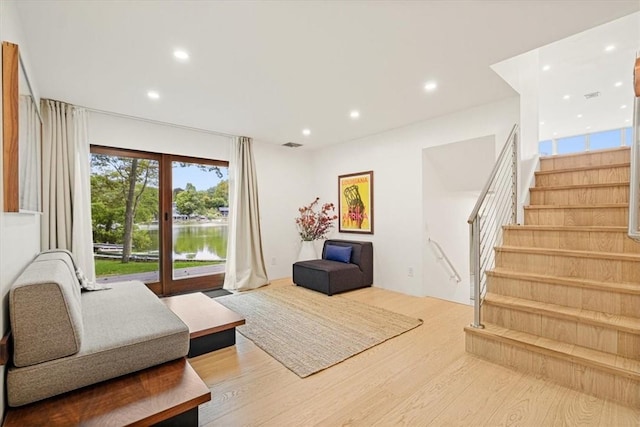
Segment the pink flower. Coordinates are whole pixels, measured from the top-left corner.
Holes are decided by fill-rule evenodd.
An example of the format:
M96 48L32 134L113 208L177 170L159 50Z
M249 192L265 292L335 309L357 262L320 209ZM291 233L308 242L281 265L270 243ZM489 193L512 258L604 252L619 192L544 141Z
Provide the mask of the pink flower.
M311 241L325 238L329 231L334 226L333 221L339 217L335 213L335 207L333 203L324 203L319 211L315 210L320 198L316 196L316 199L307 206L302 207L298 209L300 214L295 220L301 238L305 241Z

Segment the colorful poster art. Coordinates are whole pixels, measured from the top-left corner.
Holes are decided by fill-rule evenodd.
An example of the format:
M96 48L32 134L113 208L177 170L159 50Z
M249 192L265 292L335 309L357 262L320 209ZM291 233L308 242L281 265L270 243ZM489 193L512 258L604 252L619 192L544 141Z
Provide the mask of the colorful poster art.
M373 234L373 171L338 176L339 184L339 232L354 233Z

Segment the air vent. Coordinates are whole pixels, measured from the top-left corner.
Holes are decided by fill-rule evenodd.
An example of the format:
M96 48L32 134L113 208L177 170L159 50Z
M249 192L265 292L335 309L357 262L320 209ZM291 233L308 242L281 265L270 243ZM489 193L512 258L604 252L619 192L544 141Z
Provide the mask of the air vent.
M291 142L289 142L281 145L291 148L297 148L302 146L302 144Z
M590 99L595 98L600 96L600 92L598 91L594 92L592 92L584 95L585 99Z

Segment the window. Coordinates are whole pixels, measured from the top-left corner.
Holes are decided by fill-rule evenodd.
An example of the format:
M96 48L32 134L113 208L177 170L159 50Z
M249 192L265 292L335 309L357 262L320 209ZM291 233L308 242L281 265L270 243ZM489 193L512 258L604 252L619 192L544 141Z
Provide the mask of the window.
M544 141L540 141L539 144L539 154L542 156L548 156L553 154L552 149L552 140L546 140Z
M590 150L594 150L612 148L619 147L621 144L621 132L620 128L615 130L612 130L594 133L590 135Z
M228 202L228 163L220 161L91 146L91 178L92 220L97 279L101 282L140 280L148 284L155 292L165 294L201 289L213 289L222 285L226 258Z
M571 137L561 138L557 140L557 154L565 154L578 152L585 151L586 148L585 143L585 135L580 135Z

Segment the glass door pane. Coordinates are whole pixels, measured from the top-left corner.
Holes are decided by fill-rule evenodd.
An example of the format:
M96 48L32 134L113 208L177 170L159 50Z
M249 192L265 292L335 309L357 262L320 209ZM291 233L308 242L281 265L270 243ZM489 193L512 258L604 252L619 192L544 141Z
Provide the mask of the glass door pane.
M159 282L159 232L158 228L159 212L159 160L142 157L110 154L108 150L95 150L91 155L91 194L93 239L97 281L103 283L131 280L139 280L149 284Z
M207 164L173 160L171 164L172 174L172 198L171 209L172 222L171 239L172 245L171 266L171 293L188 289L209 289L221 287L221 280L211 280L210 276L223 274L225 267L228 229L227 225L228 205L228 176L226 167Z

